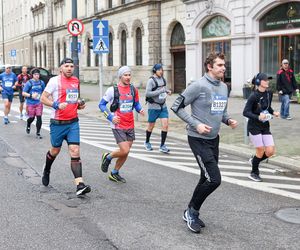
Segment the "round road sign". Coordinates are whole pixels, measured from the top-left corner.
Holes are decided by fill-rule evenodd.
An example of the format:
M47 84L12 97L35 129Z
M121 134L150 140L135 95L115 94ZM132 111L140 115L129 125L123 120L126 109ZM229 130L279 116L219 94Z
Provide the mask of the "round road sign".
M68 30L69 33L73 36L77 36L81 34L82 34L83 30L84 30L84 26L81 20L75 19L73 19L69 21L67 26Z

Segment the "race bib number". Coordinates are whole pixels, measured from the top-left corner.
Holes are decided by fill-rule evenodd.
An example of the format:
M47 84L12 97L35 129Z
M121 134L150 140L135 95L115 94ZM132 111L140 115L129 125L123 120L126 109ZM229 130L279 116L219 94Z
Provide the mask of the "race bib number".
M5 81L5 87L12 87L13 83L14 82L9 81Z
M77 89L67 89L66 92L66 102L72 104L77 103L78 97L79 97L79 93Z
M36 94L37 96L33 99L38 100L39 100L41 96L41 94L37 92L33 92L32 94Z
M130 99L130 101L126 101L128 102L124 101L120 102L120 112L123 113L132 112L133 103Z
M223 114L224 111L227 104L227 97L224 96L214 95L212 97L211 114Z

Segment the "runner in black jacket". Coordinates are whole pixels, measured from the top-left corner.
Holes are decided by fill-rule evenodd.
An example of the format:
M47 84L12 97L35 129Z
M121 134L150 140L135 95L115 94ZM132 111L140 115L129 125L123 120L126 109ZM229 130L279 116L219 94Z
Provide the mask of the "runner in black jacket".
M266 159L274 154L275 150L274 142L272 135L270 131L270 127L269 120L274 116L278 117L280 113L274 111L271 106L272 101L273 93L267 89L269 86L269 79L267 75L263 73L259 73L253 78L252 83L256 85L257 87L255 91L253 91L248 100L244 109L243 114L245 117L249 118L248 125L249 138L256 149L256 153L254 157L251 157L249 161L252 166L252 170L249 178L255 181L262 181L262 180L259 174L259 166L260 162Z

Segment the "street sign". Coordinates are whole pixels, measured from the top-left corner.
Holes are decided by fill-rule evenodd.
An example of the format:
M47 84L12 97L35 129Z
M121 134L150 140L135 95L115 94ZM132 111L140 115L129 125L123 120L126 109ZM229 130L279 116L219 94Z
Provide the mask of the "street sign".
M84 30L84 26L81 20L75 19L73 19L69 21L67 25L68 32L73 36L77 36L81 34L82 34L83 30Z
M93 20L93 52L96 53L100 54L105 53L109 53L109 27L108 20Z
M78 42L77 45L77 49L78 53L81 53L81 42ZM71 41L71 51L73 51L73 44Z
M10 56L12 57L16 57L16 50L14 49L10 51Z

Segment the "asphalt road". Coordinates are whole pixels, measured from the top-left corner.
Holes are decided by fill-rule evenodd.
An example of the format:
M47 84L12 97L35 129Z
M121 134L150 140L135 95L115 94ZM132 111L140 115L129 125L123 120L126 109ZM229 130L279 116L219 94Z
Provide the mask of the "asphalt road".
M82 199L75 198L75 187L70 167L70 163L65 144L54 164L49 188L42 187L40 177L45 156L50 145L48 131L43 129L44 138L40 141L34 137L35 128L30 136L25 133L25 123L12 116L9 126L0 125L0 178L2 186L0 210L1 242L0 249L299 249L299 225L278 220L274 213L284 207L299 207L299 199L286 197L284 193L279 195L250 187L230 183L225 171L222 185L207 200L201 210L201 217L207 225L200 235L194 234L189 231L182 219L182 214L190 198L198 179L195 166L191 166L192 172L183 171L173 162L181 159L172 160L173 167L156 151L152 153L154 157L146 156L142 153L138 158L139 148L134 149L135 151L125 164L122 174L127 180L127 184L117 184L109 181L106 174L100 173L100 154L114 146L107 132L100 143L96 143L97 135L89 139L89 135L82 135L84 143L81 144L81 154L85 182L92 186L92 192ZM244 160L234 156L227 156L228 161L241 162ZM288 180L276 181L287 185ZM237 180L242 181L244 176L240 174ZM81 118L87 123L88 118ZM183 145L178 140L178 146ZM227 158L224 154L221 159ZM247 165L240 163L241 167ZM244 173L242 169L238 173Z

